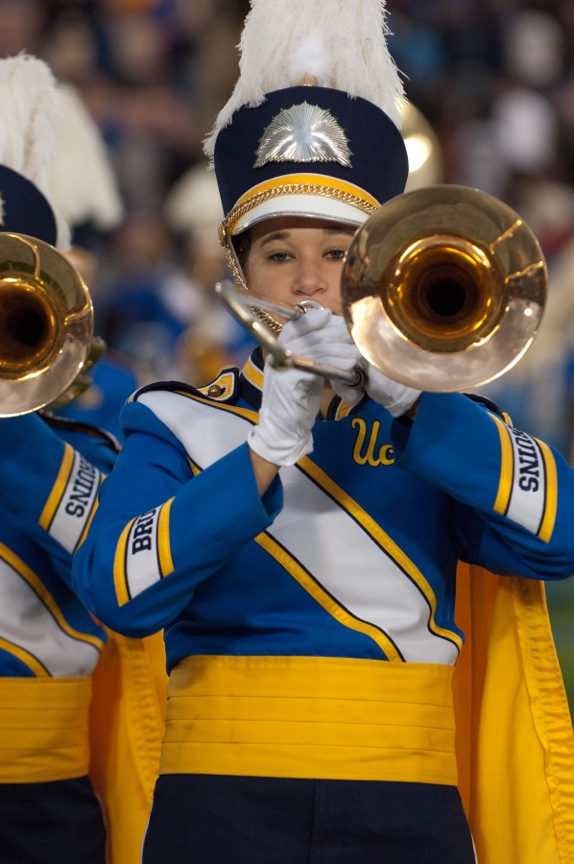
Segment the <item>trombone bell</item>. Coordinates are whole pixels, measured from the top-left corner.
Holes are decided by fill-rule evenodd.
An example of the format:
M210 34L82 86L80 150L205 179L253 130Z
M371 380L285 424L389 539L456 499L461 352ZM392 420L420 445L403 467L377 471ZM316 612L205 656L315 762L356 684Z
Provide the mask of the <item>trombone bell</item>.
M93 309L87 288L78 273L63 254L45 242L25 235L0 232L0 417L16 416L37 410L53 402L67 390L84 369L93 343Z
M466 187L445 184L419 189L393 198L373 213L355 234L347 255L341 284L342 310L353 339L362 355L374 366L401 383L429 392L447 392L473 389L503 374L520 359L533 341L543 313L546 296L547 272L544 257L536 238L515 211L491 195Z
M16 379L40 366L60 349L62 338L62 314L57 305L51 303L43 287L34 289L31 284L20 279L8 277L0 280L0 375L9 379Z

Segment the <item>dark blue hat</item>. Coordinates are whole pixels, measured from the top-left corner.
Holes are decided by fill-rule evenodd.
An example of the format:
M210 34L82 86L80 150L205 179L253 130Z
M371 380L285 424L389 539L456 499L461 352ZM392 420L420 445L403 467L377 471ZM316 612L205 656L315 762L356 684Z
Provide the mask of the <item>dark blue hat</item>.
M259 221L281 215L299 215L317 218L327 218L359 226L382 203L404 191L408 175L408 159L404 141L398 128L382 109L364 98L351 96L339 89L316 86L293 86L267 93L264 101L255 107L243 106L234 112L229 124L220 129L214 144L214 165L226 219L224 224L228 234L235 235Z
M57 223L53 209L46 198L36 185L19 173L4 165L0 165L0 230L6 232L30 235L55 247L57 239Z

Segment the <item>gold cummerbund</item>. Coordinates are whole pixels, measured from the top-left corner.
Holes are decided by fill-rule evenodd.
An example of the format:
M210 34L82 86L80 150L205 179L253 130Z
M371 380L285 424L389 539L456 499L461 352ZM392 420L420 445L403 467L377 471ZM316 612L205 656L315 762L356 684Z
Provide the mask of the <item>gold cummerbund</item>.
M8 678L0 678L0 783L29 783L69 779L87 775L89 763L89 712L91 696L91 677L59 678Z
M198 656L185 658L171 672L168 690L167 720L160 767L161 774L190 773L309 778L402 781L456 785L455 726L451 684L453 670L450 666L341 658L303 657Z

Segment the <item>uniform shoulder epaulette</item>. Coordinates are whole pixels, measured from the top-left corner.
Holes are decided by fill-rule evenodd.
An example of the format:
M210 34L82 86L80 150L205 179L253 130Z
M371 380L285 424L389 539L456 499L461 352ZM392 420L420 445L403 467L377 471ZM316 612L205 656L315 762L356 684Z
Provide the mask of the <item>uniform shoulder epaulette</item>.
M485 396L478 394L465 393L464 395L468 398L483 405L490 411L500 417L503 421L509 425L511 425L511 421L509 415L501 410L494 401Z
M216 378L209 384L198 388L182 382L173 381L155 382L139 388L131 397L131 401L137 401L139 397L145 393L161 391L180 393L184 395L206 398L221 403L235 403L239 390L239 368L230 367L222 370Z
M39 415L51 428L63 431L74 432L78 432L91 437L103 440L117 452L119 453L120 449L120 444L113 434L102 428L86 422L68 418L42 411L38 411Z

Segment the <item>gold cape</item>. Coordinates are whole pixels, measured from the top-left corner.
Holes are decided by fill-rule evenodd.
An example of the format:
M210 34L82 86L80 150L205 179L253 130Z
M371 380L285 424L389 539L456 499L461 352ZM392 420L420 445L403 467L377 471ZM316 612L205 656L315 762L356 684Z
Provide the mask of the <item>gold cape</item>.
M574 864L574 736L562 677L549 622L543 582L513 577L498 577L479 568L459 566L456 617L467 638L454 674L459 786L475 842L479 864ZM162 634L144 639L130 639L112 633L95 674L92 716L92 781L105 804L111 845L110 864L138 864L157 774L165 720L167 678Z
M159 758L165 723L167 676L165 669L165 652L162 632L143 639L128 638L108 631L108 640L94 674L91 719L91 780L103 803L108 831L109 864L139 864L141 851L159 765Z
M574 739L568 704L549 620L543 582L515 577L498 577L479 568L459 566L456 617L467 638L455 670L454 682L460 790L475 842L478 864L574 864Z

